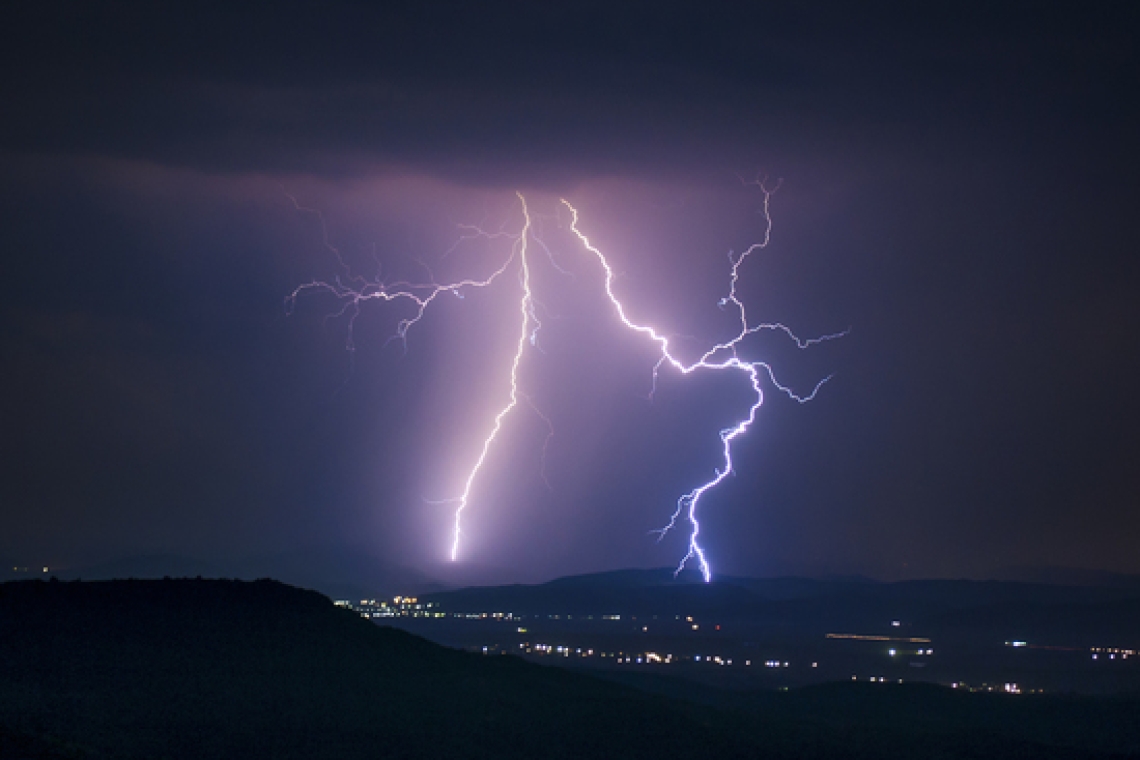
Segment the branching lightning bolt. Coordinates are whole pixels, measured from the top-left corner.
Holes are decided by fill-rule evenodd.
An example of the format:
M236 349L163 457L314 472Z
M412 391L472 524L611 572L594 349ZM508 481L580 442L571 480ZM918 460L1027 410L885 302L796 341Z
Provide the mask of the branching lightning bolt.
M450 255L462 241L477 238L508 238L513 240L509 256L488 275L482 278L468 278L446 283L438 283L425 263L421 262L430 278L422 282L401 281L386 282L379 276L369 279L353 274L336 247L329 242L324 218L319 210L303 206L292 196L287 194L296 209L316 215L321 225L323 246L335 257L343 272L331 281L314 280L299 286L286 297L286 311L291 314L299 297L310 291L326 292L342 304L329 318L348 316L346 348L350 353L355 351L353 331L362 303L374 300L387 302L400 301L412 304L413 314L400 320L390 340L400 339L406 351L408 331L423 318L428 308L441 294L450 293L460 297L465 289L487 287L509 270L516 259L520 262L519 277L522 293L519 305L521 320L520 334L510 367L510 388L509 401L494 418L492 428L482 443L478 457L467 475L461 495L443 502L456 504L453 534L450 556L453 561L459 557L462 515L469 502L473 486L502 427L505 419L522 399L547 424L549 432L543 446L543 478L545 482L545 455L554 430L551 421L518 386L518 370L527 345L536 345L541 324L536 311L537 302L531 291L531 272L528 254L531 220L525 198L517 193L525 222L518 235L502 230L487 232L480 226L459 225L465 234L443 255Z
M373 300L410 303L413 314L400 320L390 340L400 339L406 351L408 330L422 319L431 303L446 292L461 297L465 289L488 287L509 270L517 259L521 294L517 310L520 318L518 337L509 370L509 394L506 404L499 409L464 482L462 494L439 503L455 503L450 556L453 561L459 559L463 517L471 499L472 491L508 415L524 401L547 424L549 432L543 447L543 479L546 480L545 457L554 428L550 420L519 387L519 370L528 344L537 348L541 323L537 310L543 307L532 292L529 243L538 244L556 271L569 275L557 262L541 236L532 232L532 218L523 194L517 193L524 221L520 232L486 231L480 226L460 225L464 233L444 255L450 254L464 239L512 239L509 255L487 276L439 284L426 264L420 262L429 275L426 281L384 281L379 270L373 280L353 274L338 250L329 241L324 219L318 210L303 206L292 196L288 196L297 210L315 214L321 222L323 246L334 255L343 272L330 282L315 280L299 286L286 298L286 310L291 313L299 296L311 290L330 294L342 304L330 317L348 316L347 351L354 352L353 329L362 304ZM762 212L765 223L763 237L739 254L730 252L729 289L718 306L736 310L740 328L731 339L715 344L694 361L686 363L671 350L670 339L651 327L632 321L614 289L615 273L608 260L579 227L579 212L567 199L561 202L571 215L570 230L584 248L596 258L604 273L604 289L622 325L656 343L660 356L651 370L654 390L662 367L670 367L685 376L699 370L740 372L746 377L755 397L746 414L733 426L720 430L723 464L714 470L714 476L680 497L668 522L656 532L659 542L683 520L691 526L687 551L676 567L677 574L695 560L705 581L711 580L712 570L699 538L701 530L698 514L701 498L735 471L731 445L751 427L764 400L762 379L766 377L772 386L800 404L812 400L831 376L821 379L806 396L779 382L768 362L743 360L738 353L745 338L763 331L781 332L802 349L844 336L848 330L803 340L782 323L751 323L737 291L741 267L752 254L767 247L771 234L770 198L778 186L770 188L762 181L753 182L763 194Z
M569 201L561 200L571 215L570 228L585 248L596 257L604 272L605 291L620 321L628 328L647 337L659 347L660 357L653 369L654 388L662 366L670 366L685 376L698 370L734 370L745 374L755 395L747 415L735 425L721 430L719 434L722 444L723 465L714 471L714 477L680 497L668 523L656 532L660 540L675 527L682 514L691 526L687 552L675 568L678 574L691 560L696 560L705 582L711 580L712 571L705 551L699 542L700 528L698 509L701 498L734 472L731 444L750 428L764 399L761 381L762 373L778 389L800 404L811 400L831 377L820 380L808 395L799 395L777 380L770 365L761 361L745 361L738 356L738 348L746 337L761 331L781 331L802 348L844 336L848 330L805 340L798 337L787 327L779 323L761 323L750 326L745 306L737 294L740 268L750 255L768 246L771 232L770 199L776 188L769 189L763 182L755 182L763 194L764 237L738 255L729 254L730 266L729 292L720 302L721 308L731 306L739 314L740 330L733 339L714 345L694 362L686 363L670 351L670 339L650 327L632 321L614 290L614 271L605 256L578 227L579 213Z
M389 340L399 339L406 348L407 331L422 319L430 304L442 294L449 293L461 297L464 289L489 286L508 270L517 253L518 244L512 247L511 255L496 269L484 278L468 278L449 283L437 283L426 264L420 262L428 272L429 280L420 283L405 281L384 282L378 271L376 279L369 279L353 274L336 247L329 242L323 215L319 210L300 205L291 194L290 199L297 210L315 214L320 221L324 246L334 255L344 273L330 281L314 280L296 287L285 299L286 313L292 313L298 298L308 291L320 291L330 294L341 303L341 308L328 317L333 318L349 315L346 348L350 353L355 350L353 329L362 304L372 300L410 302L413 306L414 314L399 321L396 331ZM452 251L461 241L480 237L489 238L510 237L509 233L501 232L488 233L477 227L463 226L465 233L452 247Z

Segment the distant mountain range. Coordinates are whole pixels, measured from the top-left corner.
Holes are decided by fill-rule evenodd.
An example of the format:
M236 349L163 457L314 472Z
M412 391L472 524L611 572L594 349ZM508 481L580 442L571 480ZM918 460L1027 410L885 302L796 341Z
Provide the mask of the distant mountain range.
M434 600L454 602L476 600L482 608L493 601L506 600L528 610L536 605L549 609L560 608L567 611L600 610L608 605L635 606L646 604L661 607L654 612L667 612L666 607L675 601L687 604L699 598L701 605L739 604L744 605L839 596L854 596L866 599L932 598L952 607L982 603L1025 601L1051 602L1129 598L1140 595L1140 576L1089 573L1081 577L1102 579L1104 584L1080 584L1017 580L969 580L941 579L883 582L857 576L838 578L812 578L794 577L752 578L719 575L706 585L699 574L689 570L675 576L673 569L655 569L630 569L564 577L544 583L473 587L428 594ZM1055 568L1050 574L1042 570L1041 576L1070 576Z
M893 619L912 630L947 638L966 635L979 640L1025 639L1072 646L1132 646L1140 642L1140 585L1120 582L1107 586L1081 586L1001 581L932 580L885 583L862 579L824 580L801 578L737 578L721 576L706 585L694 574L674 577L670 570L627 570L561 578L544 584L470 588L425 594L422 598L452 612L509 612L519 615L573 615L698 616L704 620L739 621L760 630L775 627L813 637L836 631L879 631Z

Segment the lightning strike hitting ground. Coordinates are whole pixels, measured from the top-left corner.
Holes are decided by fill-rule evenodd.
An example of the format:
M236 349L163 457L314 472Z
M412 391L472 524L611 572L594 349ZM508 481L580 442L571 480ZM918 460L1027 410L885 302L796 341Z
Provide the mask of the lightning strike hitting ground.
M528 254L531 220L525 198L517 193L525 223L517 235L503 231L487 232L479 227L463 225L464 235L445 254L450 254L464 240L476 238L509 238L513 240L509 256L484 279L470 278L442 284L435 281L428 269L429 281L417 283L406 281L384 282L379 275L372 280L353 274L336 247L329 243L323 216L318 210L302 206L293 196L288 196L297 210L316 214L321 224L323 246L334 255L344 273L330 282L314 280L299 286L286 299L286 312L291 313L298 297L309 291L326 292L342 303L340 309L328 317L333 318L349 315L346 348L351 354L355 349L353 329L362 304L370 300L410 302L413 307L413 315L399 321L391 339L400 339L406 349L408 330L421 320L431 303L440 295L448 292L461 297L463 289L487 287L507 271L516 259L520 262L519 276L522 292L519 309L522 318L519 338L510 369L510 388L509 401L494 418L491 430L483 442L479 454L466 479L461 496L436 502L456 504L450 557L458 560L462 514L468 505L472 487L507 416L523 399L547 425L550 432L543 447L543 476L545 481L545 453L554 431L551 422L518 387L518 369L527 344L536 344L541 323L537 316L530 284L530 265Z
M745 373L756 397L745 418L734 426L720 430L724 466L715 470L713 478L680 497L668 523L656 532L661 540L676 524L683 514L691 527L687 552L676 567L677 574L692 560L696 559L705 582L711 580L711 568L704 550L698 540L700 532L698 505L703 495L718 485L733 471L732 442L745 433L754 421L764 398L760 382L762 371L775 387L800 404L812 400L830 376L818 382L809 395L802 396L777 381L771 368L766 362L741 360L737 352L739 345L747 336L765 330L782 332L794 340L798 347L802 348L846 335L847 331L805 340L799 338L787 327L778 323L749 324L745 307L736 295L740 267L750 255L768 245L771 230L770 199L776 188L769 189L763 182L755 182L763 194L764 237L738 255L729 254L731 264L728 294L718 303L722 308L730 306L736 309L740 319L740 331L730 340L716 344L695 361L687 364L671 353L669 338L660 334L654 328L633 322L613 290L614 273L605 256L578 227L578 213L575 207L563 198L562 202L571 214L570 228L584 247L596 257L605 272L605 290L620 320L626 327L647 337L658 345L661 355L653 370L654 388L661 367L667 365L686 375L698 370L731 370Z
M341 302L341 308L329 317L348 316L347 351L354 351L352 331L362 303L372 300L410 302L414 314L399 321L393 338L406 343L408 330L422 319L430 304L443 292L461 296L464 289L488 287L518 260L521 295L519 302L520 328L509 372L510 390L507 403L499 410L457 497L439 502L456 504L450 554L452 561L459 559L463 514L468 506L475 483L507 416L524 400L547 425L550 432L543 447L543 477L545 481L545 453L554 429L550 421L519 388L518 372L528 343L536 347L541 326L531 285L530 241L539 245L557 271L568 274L555 260L545 242L532 231L532 221L525 197L517 193L524 221L518 235L501 230L489 233L477 226L461 226L465 233L447 253L453 251L462 241L477 238L511 238L510 255L484 279L470 278L443 284L437 283L428 268L429 280L422 282L400 281L385 283L378 274L372 281L352 273L337 249L329 242L322 213L300 205L292 196L288 196L297 210L315 214L321 222L323 246L333 254L344 272L331 282L313 281L299 286L286 299L286 310L291 313L299 296L311 290L327 292ZM736 295L742 264L755 252L767 247L771 235L770 199L775 190L758 181L753 183L763 194L762 213L765 223L763 238L739 254L729 253L730 269L728 294L719 301L720 308L734 308L739 317L739 331L729 340L715 344L694 362L686 363L670 351L670 340L653 328L631 320L613 288L615 275L606 257L579 228L579 212L569 201L561 200L571 217L569 228L582 246L595 257L605 273L604 289L622 325L656 342L661 355L652 370L654 389L662 367L670 367L685 376L699 370L741 372L747 379L755 398L740 422L720 431L723 466L714 470L713 477L680 497L666 525L655 531L660 541L684 519L690 526L688 549L676 567L677 573L695 559L706 583L713 573L705 551L699 542L700 528L698 509L701 498L734 472L731 444L751 427L764 400L761 378L766 377L775 388L801 404L811 400L831 377L820 380L808 395L800 395L778 381L769 363L742 359L737 352L746 337L762 331L782 332L801 349L846 335L848 330L803 340L782 323L750 323L744 303Z
M458 497L454 520L454 528L451 555L452 562L457 560L460 542L462 513L466 509L472 486L486 458L491 446L501 429L504 418L517 406L521 395L518 386L518 369L528 341L534 344L540 324L535 316L530 284L530 266L527 255L527 242L531 222L525 198L518 194L525 221L515 246L521 263L520 280L523 293L520 303L521 327L516 349L511 366L509 403L496 415L491 431L484 441L479 455L465 482L463 493ZM531 328L532 321L536 326Z

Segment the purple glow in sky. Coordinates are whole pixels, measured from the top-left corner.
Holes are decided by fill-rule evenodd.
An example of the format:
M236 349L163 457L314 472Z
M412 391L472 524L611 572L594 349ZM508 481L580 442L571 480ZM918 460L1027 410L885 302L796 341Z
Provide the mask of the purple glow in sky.
M166 5L45 0L7 8L0 35L6 118L0 121L0 229L4 229L1 377L0 563L72 565L135 554L173 554L218 561L255 555L357 557L452 582L523 581L630 566L701 565L700 548L718 575L859 574L882 578L987 577L1009 568L1071 567L1140 573L1140 404L1135 388L1140 356L1140 228L1130 222L1140 198L1137 6L1126 3L787 4L323 3ZM770 242L762 188L739 183L755 173L785 180L773 198ZM834 373L809 405L772 392L774 380L804 396ZM803 349L778 323L803 336L850 335ZM281 296L315 281L289 316ZM464 493L458 561L452 563L457 501ZM524 243L529 266L529 302L518 280ZM768 397L743 435L761 391Z
M523 401L547 424L549 431L543 450L542 468L545 473L547 447L555 429L549 418L535 406L531 397L520 389L519 370L528 346L537 348L542 323L537 310L542 308L532 290L531 243L543 248L558 273L571 274L555 262L555 257L546 238L536 239L526 198L517 192L522 221L517 233L486 229L477 225L463 225L466 234L444 255L462 255L461 244L466 239L507 240L510 253L488 275L447 281L435 280L427 263L420 262L429 278L416 282L401 280L371 279L355 274L335 246L329 245L327 228L320 212L302 205L289 195L295 209L317 215L325 248L333 254L342 271L331 281L315 280L297 287L285 301L291 313L299 297L313 291L330 294L341 306L330 316L347 318L348 351L355 351L354 331L362 304L370 301L411 303L412 316L400 319L393 337L407 347L408 330L422 319L432 302L443 293L462 298L465 290L488 287L507 272L514 272L519 282L517 344L509 362L509 394L507 402L496 413L458 497L435 502L455 505L450 555L453 562L459 559L464 531L464 514L470 506L472 490L508 417ZM770 206L774 190L763 180L743 184L758 190L762 237L739 252L728 251L727 291L717 305L735 314L740 323L733 337L714 343L696 359L686 363L671 348L671 338L648 326L632 321L614 289L615 273L607 259L582 230L577 209L564 198L559 203L570 218L565 225L557 213L553 221L571 232L579 246L595 258L604 272L604 292L622 326L656 343L659 357L652 369L651 400L662 368L688 375L697 371L741 373L754 394L743 415L731 425L718 431L724 458L712 477L681 496L666 524L655 532L659 542L683 520L689 526L686 551L675 567L678 574L693 560L707 583L712 578L712 570L707 552L699 539L701 529L698 508L701 498L734 472L732 442L750 429L764 400L763 380L801 404L813 399L830 376L818 381L808 394L799 394L777 380L769 362L740 357L745 339L760 332L780 332L802 349L844 336L847 330L804 340L785 325L777 322L752 323L737 291L745 260L768 247L772 229ZM510 479L511 469L498 475Z

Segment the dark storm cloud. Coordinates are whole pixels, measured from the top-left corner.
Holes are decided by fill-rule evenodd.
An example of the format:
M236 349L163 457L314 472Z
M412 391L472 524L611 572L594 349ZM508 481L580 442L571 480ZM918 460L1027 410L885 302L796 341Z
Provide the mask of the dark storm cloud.
M500 212L495 188L540 187L581 194L593 226L632 274L623 283L651 316L712 336L704 307L719 297L724 251L740 242L700 220L736 187L732 172L770 172L788 180L774 200L775 245L747 285L766 313L810 335L852 325L852 336L815 357L782 356L781 369L803 384L835 370L836 379L812 406L771 404L740 455L749 463L725 488L705 531L732 572L864 572L889 576L984 573L1005 564L1072 564L1138 571L1133 547L1140 534L1137 421L1140 237L1129 223L1139 195L1135 136L1140 130L1136 7L1127 3L780 4L544 3L38 3L8 4L0 34L3 269L5 474L0 553L172 548L224 551L364 535L416 562L415 549L439 537L406 521L434 491L421 455L462 449L467 436L411 441L406 432L461 408L448 351L459 339L427 324L406 359L380 346L391 315L362 320L356 368L347 381L341 325L320 323L321 303L286 321L280 299L298 283L332 272L312 217L293 210L282 189L325 211L333 238L357 262L377 243L404 267L410 254L446 247L452 223ZM650 411L615 396L591 412L584 391L614 384L640 392L643 368L604 365L610 354L566 341L561 350L582 360L575 378L559 440L594 441L584 453L562 450L563 492L582 498L573 527L556 510L528 512L527 529L510 536L517 578L673 559L638 544L663 508L643 487L661 470L684 480L705 443L685 435L718 408L716 388ZM658 424L664 451L652 452L618 423ZM466 319L468 350L479 319L451 304L447 317ZM710 298L683 301L699 285Z
M1077 131L1136 115L1136 106L1117 97L1123 80L1135 75L1135 10L1125 3L1053 10L1034 4L948 4L940 8L844 3L804 5L612 3L576 4L473 3L273 4L34 3L8 13L3 49L8 110L0 136L8 149L110 154L205 168L360 172L378 163L410 163L481 183L495 174L514 181L629 171L658 173L714 165L736 167L774 155L862 157L866 152L938 150L940 140L992 154L1006 150L990 141L1000 136L1027 146L1056 139L1050 121Z

